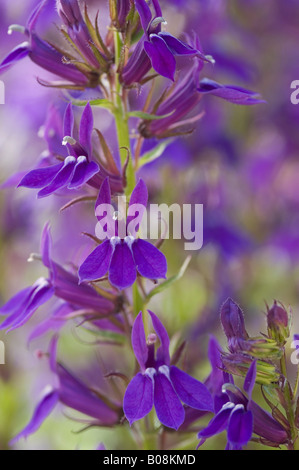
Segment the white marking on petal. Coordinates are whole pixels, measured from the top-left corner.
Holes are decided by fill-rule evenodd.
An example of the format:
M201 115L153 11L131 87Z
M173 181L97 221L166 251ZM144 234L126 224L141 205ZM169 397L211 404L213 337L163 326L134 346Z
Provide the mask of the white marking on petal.
M68 156L64 161L65 166L66 165L76 162L76 158L72 156Z
M161 366L160 366L158 370L160 373L164 375L170 380L169 371L169 367L165 365Z
M235 410L241 410L239 409L244 410L245 409L244 405L240 404L236 405L235 406Z
M222 410L231 409L235 408L236 405L233 403L231 402L227 402L229 403L224 404L221 409Z
M114 237L111 237L110 242L112 245L114 247L121 242L121 241L120 237L116 236L112 236Z
M156 373L156 369L154 368L147 368L145 371L144 375L148 376L152 381Z
M77 160L77 163L82 163L87 161L87 160L86 156L79 156Z
M133 236L126 236L124 240L125 242L129 247L130 249L133 243L134 243L135 239Z

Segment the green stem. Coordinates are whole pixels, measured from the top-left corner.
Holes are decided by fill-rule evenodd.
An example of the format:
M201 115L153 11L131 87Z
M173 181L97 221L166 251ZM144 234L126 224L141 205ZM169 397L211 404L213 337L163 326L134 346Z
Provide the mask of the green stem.
M292 442L294 447L294 449L299 446L298 439L298 432L296 428L295 421L294 411L293 406L293 402L289 386L289 383L287 377L287 373L286 360L285 351L280 361L281 367L281 371L286 381L283 392L286 403L286 412L287 416L290 426Z
M134 168L133 166L129 132L128 118L126 114L122 96L122 86L119 80L119 75L116 70L115 76L114 105L115 105L113 113L114 115L117 134L119 148L121 161L123 167L129 154L129 162L127 168L127 181L126 194L130 195L134 188L136 181ZM122 43L120 35L116 30L114 33L115 57L115 65L117 70L120 62Z
M298 392L299 380L299 366L297 369L296 380L294 390L294 397L296 397Z

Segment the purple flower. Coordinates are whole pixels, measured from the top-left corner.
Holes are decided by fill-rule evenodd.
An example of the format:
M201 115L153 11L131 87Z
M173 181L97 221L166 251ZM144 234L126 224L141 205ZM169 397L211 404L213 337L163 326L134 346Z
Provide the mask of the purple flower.
M24 29L24 33L27 37L27 41L14 48L2 62L0 65L0 73L5 71L28 55L32 61L46 70L59 76L79 86L79 88L85 88L88 84L88 79L76 66L71 63L66 63L64 59L64 54L45 41L40 38L36 33L34 29L40 14L47 0L43 0L37 6L30 16Z
M92 148L91 139L93 128L93 117L90 104L87 104L82 115L80 126L79 143L73 137L73 131L74 123L71 103L66 110L64 122L64 131L66 136L63 141L67 147L69 154L64 161L53 166L38 168L31 171L24 176L18 186L24 186L30 188L42 188L38 193L39 198L47 196L63 188L74 189L80 188L99 172L99 165L91 160L92 154Z
M56 347L57 339L56 337L51 341L50 352L50 364L52 371L55 375L58 383L56 387L46 388L46 392L41 400L36 407L32 418L28 424L11 442L12 445L21 438L26 438L38 430L44 421L52 411L58 402L81 413L93 418L93 425L110 427L119 422L119 415L120 405L102 397L100 391L89 388L88 386L70 372L61 364L56 362Z
M125 230L125 235L122 239L118 234L119 226L115 223L112 217L107 225L107 239L94 250L87 258L79 268L79 274L80 282L99 279L109 272L109 280L112 285L120 289L126 288L132 285L136 280L137 272L142 276L154 280L166 277L167 267L166 257L152 244L140 238L135 238L136 234L129 232L131 226L138 230L139 222L136 227L134 222L136 217L135 206L139 212L138 219L146 209L148 194L146 186L141 178L132 193L129 206ZM111 207L111 193L108 177L102 184L96 204L96 212L101 205ZM98 216L99 224L104 224L104 218ZM113 236L108 236L110 231Z
M222 398L223 404L220 409L216 410L217 412L214 418L210 422L206 428L199 432L198 437L202 439L199 445L204 443L206 439L220 433L225 430L227 431L227 441L228 439L227 449L234 450L241 450L243 446L247 445L252 436L253 430L253 415L250 409L251 394L254 387L256 375L256 362L253 362L247 373L244 384L245 391L248 392L249 398L248 402L245 407L244 403L232 401L226 393L223 393Z
M93 42L87 26L84 20L77 0L57 0L56 3L58 13L61 18L67 27L68 33L71 39L75 44L81 52L85 59L96 69L98 69L100 64L92 50L91 46ZM98 51L96 52L100 55L103 55ZM105 56L102 56L104 62Z
M197 89L199 93L204 94L211 94L218 97L235 104L244 105L251 105L263 103L267 103L265 101L257 98L258 94L250 90L234 85L223 85L216 82L207 78L203 78L200 82L198 89Z
M9 331L21 326L30 319L37 309L49 300L54 296L68 303L63 305L63 310L58 309L55 316L57 322L66 319L70 311L79 310L83 316L86 311L87 320L91 316L91 312L94 312L94 317L100 319L104 315L115 313L115 307L114 303L98 294L91 286L85 285L78 285L78 278L72 273L67 271L51 259L51 239L49 227L50 226L46 225L42 234L41 247L41 252L43 264L49 269L49 279L42 278L38 279L33 285L22 290L9 300L0 310L0 315L7 316L1 325L0 329L4 329L9 328Z
M190 113L200 102L202 95L197 91L200 71L202 70L202 61L196 61L186 74L180 74L179 78L171 89L166 95L166 99L161 103L156 111L157 116L162 116L166 115L166 117L161 119L150 121L143 121L139 127L139 131L144 137L149 138L153 137L160 138L176 135L183 132L187 125L193 125L202 115L202 113L184 121L184 117Z
M38 197L45 197L59 190L65 189L78 190L86 184L99 190L106 177L109 177L111 188L114 192L123 192L123 178L116 167L115 163L107 162L107 168L94 161L94 153L96 156L99 149L92 144L93 121L92 109L88 102L83 112L78 133L74 120L73 109L71 104L67 105L64 115L62 127L60 121L61 120L59 111L53 106L50 108L44 128L44 136L49 148L50 158L42 158L38 163L37 167L24 175L18 185L33 188L43 188L38 192ZM64 148L62 152L61 139ZM56 133L53 136L53 127ZM48 166L52 161L54 165ZM58 158L60 163L56 163ZM58 146L60 143L60 151Z
M232 377L227 374L223 373L223 384L220 391L218 388L221 382L220 374L222 374L221 353L219 353L217 360L218 364L217 368L221 365L221 369L217 374L214 366L209 381L208 386L212 384L216 385L216 395L214 395L215 415L206 428L200 431L198 435L201 440L199 445L201 445L209 438L226 430L228 442L227 449L238 450L245 446L251 438L253 433L259 436L261 440L269 445L277 446L284 444L288 441L288 431L267 412L256 403L251 398L257 375L257 361L252 361L245 378L244 383L244 391L246 395L238 388L233 384Z
M125 393L123 406L125 414L130 424L146 416L151 410L154 404L158 419L162 424L170 428L178 429L185 420L185 411L182 402L191 407L200 410L213 411L213 400L206 386L178 368L170 365L169 344L169 337L163 325L156 315L149 311L154 329L157 334L151 334L146 341L141 311L134 322L132 333L132 346L141 370L131 381ZM155 351L156 335L159 337L160 347Z
M176 67L176 63L175 56L197 56L203 60L207 60L201 52L166 32L161 32L161 24L163 21L161 9L157 0L153 0L155 12L155 17L153 18L149 7L145 0L135 0L136 8L140 16L140 19L144 34L138 43L133 53L128 62L122 71L122 80L127 85L140 81L152 67L159 74L173 81Z

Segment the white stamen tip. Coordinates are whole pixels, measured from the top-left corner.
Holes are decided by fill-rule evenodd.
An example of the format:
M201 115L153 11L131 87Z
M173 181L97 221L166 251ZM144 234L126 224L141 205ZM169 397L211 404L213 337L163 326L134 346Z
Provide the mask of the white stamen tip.
M76 140L70 136L65 136L62 141L62 145L68 145L66 144L74 145L76 144Z
M150 335L149 333L147 340L147 344L150 344L148 345L156 343L157 339L157 335L155 333L151 333Z
M8 27L8 29L7 34L10 35L14 32L19 32L23 34L27 31L26 30L25 27L20 25L14 24L13 24Z

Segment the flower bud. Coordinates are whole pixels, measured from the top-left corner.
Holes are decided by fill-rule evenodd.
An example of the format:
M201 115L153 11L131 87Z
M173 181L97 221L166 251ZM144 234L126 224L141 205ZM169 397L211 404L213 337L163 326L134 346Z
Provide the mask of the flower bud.
M236 338L231 338L228 343L230 352L235 353L242 353L258 359L267 359L272 360L281 358L282 350L281 346L274 339L270 339L265 337L254 337L247 340Z
M289 324L290 322L289 314L283 306L274 301L273 306L269 309L268 307L267 317L268 331L269 337L277 341L278 345L284 345L286 341L290 334Z
M244 316L240 308L232 299L228 298L222 306L220 315L221 317L221 322L225 333L229 341L232 338L248 339L248 335L245 328Z
M239 353L237 354L223 354L222 357L223 364L226 371L232 374L239 376L245 377L251 364L253 360L251 357ZM280 375L273 364L261 360L257 360L257 370L256 383L263 385L269 385L273 383L277 383L280 379Z

